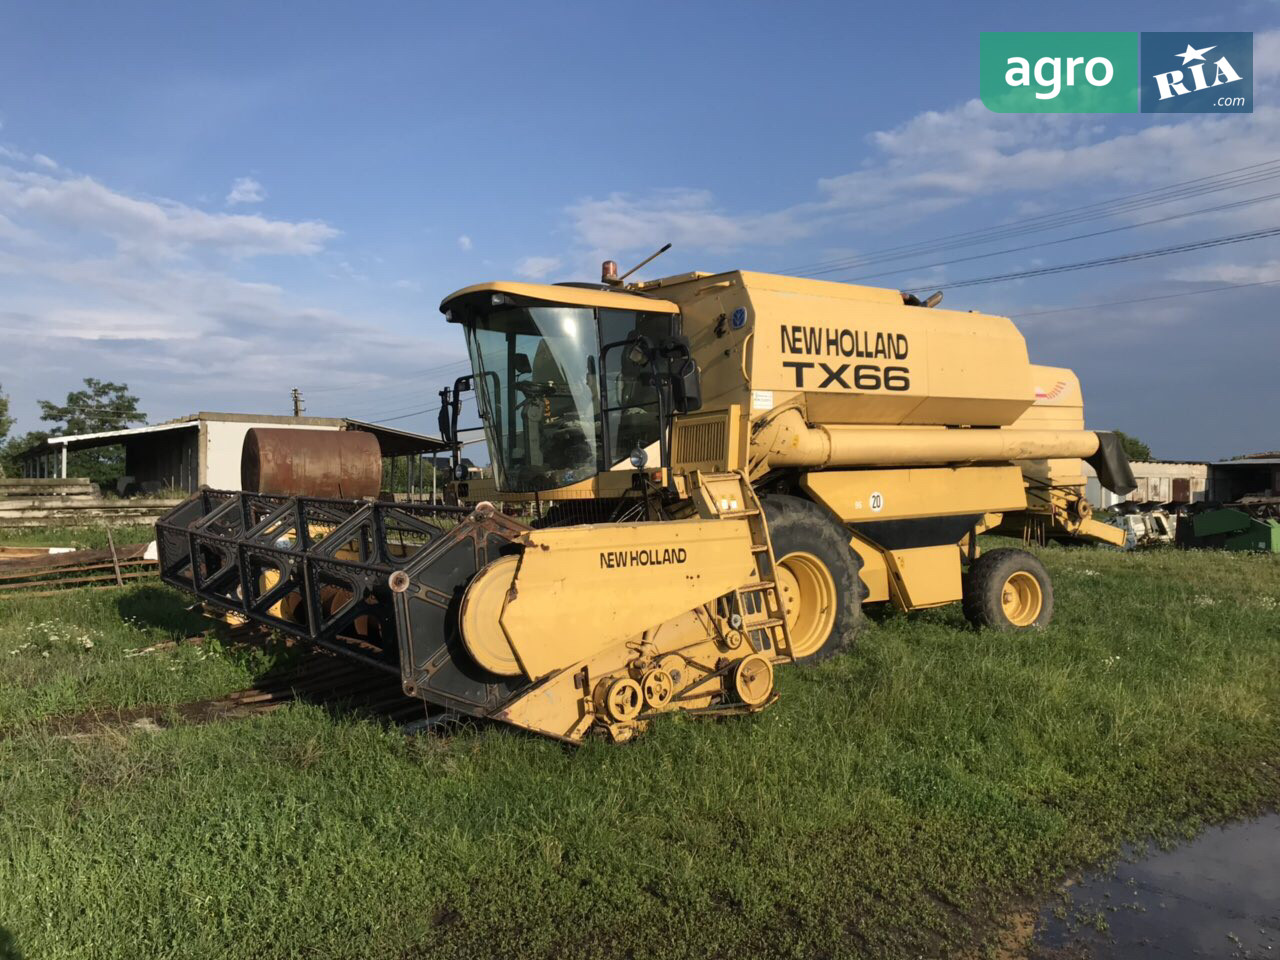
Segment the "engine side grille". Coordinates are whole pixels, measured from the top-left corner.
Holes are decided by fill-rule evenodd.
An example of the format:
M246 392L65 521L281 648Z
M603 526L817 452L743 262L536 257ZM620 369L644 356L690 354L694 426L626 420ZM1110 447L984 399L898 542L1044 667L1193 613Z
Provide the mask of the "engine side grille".
M672 464L682 469L726 470L728 455L728 418L722 413L713 418L701 419L677 424L674 433Z

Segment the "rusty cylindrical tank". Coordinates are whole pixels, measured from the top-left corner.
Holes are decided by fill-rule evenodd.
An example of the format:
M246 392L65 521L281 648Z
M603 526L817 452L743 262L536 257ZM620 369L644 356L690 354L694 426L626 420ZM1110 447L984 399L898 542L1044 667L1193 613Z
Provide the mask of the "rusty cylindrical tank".
M372 434L361 431L252 428L246 433L242 450L241 483L245 491L287 495L355 499L378 496L382 475L382 458L379 443Z

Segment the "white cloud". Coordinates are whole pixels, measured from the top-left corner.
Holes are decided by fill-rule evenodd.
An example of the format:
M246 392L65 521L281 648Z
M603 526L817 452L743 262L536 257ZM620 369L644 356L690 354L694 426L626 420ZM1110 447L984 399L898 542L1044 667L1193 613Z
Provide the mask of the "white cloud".
M31 246L39 242L39 236L16 225L11 219L0 213L0 241L9 241L20 245Z
M267 196L265 189L260 182L251 177L239 177L233 181L231 189L225 199L226 205L249 204L261 203Z
M1079 187L1124 189L1179 181L1274 159L1280 142L1280 111L1264 106L1251 115L1186 115L1108 137L1106 128L1089 116L994 114L975 99L949 111L922 113L896 128L871 135L877 156L864 169L819 181L823 207L830 212L848 213L890 209L895 216L958 204L984 196L1044 192L1049 185L1058 192Z
M682 249L692 248L723 251L761 242L784 243L805 235L808 229L788 211L759 215L734 215L723 210L708 190L666 189L643 196L615 193L601 199L584 199L569 206L567 211L578 239L593 255L606 255L639 249L653 250L668 242Z
M200 336L206 326L191 324L190 319L168 313L152 313L141 310L115 310L53 306L41 315L41 337L58 340L101 341L111 340L150 341L188 340ZM0 314L0 332L24 335L30 335L30 316L19 313Z
M553 271L560 267L562 262L561 258L552 256L530 256L522 259L515 265L515 272L519 275L528 279L535 280L543 279Z
M1128 117L1118 132L1109 119L1086 115L996 114L975 99L945 110L923 112L896 126L868 135L869 156L855 169L818 180L810 199L772 211L736 212L706 189L684 188L580 199L564 208L582 257L649 251L670 240L682 251L724 252L774 247L805 239L875 248L861 241L944 212L998 198L1000 210L983 209L975 226L986 226L1002 215L1027 217L1035 208L1062 209L1077 205L1082 190L1089 200L1125 194L1273 160L1280 154L1280 110L1262 104L1251 114L1144 117L1138 126ZM1280 31L1256 34L1257 83L1280 86ZM1263 204L1222 213L1232 225L1274 222L1274 209ZM1214 205L1221 193L1161 208L1160 215ZM1134 212L1129 222L1150 218L1150 212ZM1198 227L1215 218L1208 216L1193 221Z
M1280 260L1272 259L1266 262L1251 264L1235 262L1186 266L1170 272L1171 280L1203 283L1208 282L1230 284L1270 283L1280 281Z
M274 220L255 214L211 213L173 201L136 198L110 189L87 176L57 176L0 166L0 212L22 226L47 230L61 228L107 239L119 250L162 259L175 258L195 253L218 253L235 257L263 255L303 255L317 253L340 232L323 222Z
M422 292L422 286L420 282L406 279L401 279L394 282L393 286L397 289L405 290L413 292Z
M35 427L35 398L57 398L87 374L130 383L153 419L209 408L270 411L286 404L280 386L281 343L288 343L288 361L303 372L302 383L353 386L328 408L313 402L312 411L342 413L342 403L355 404L360 390L375 391L408 379L423 355L441 349L415 330L393 336L373 306L357 322L335 311L313 306L278 286L237 277L245 257L273 255L316 257L316 269L342 269L347 260L326 248L339 231L319 221L298 222L207 211L166 199L134 196L4 147L0 168L0 282L6 293L0 312L4 384L24 429Z
M336 279L348 280L357 282L364 283L369 281L369 276L346 260L339 260L333 264L333 269L330 275Z
M457 243L460 249L464 251L469 251L473 249L473 242L470 236L466 235L460 235L457 239Z
M26 430L34 427L35 398L53 398L76 386L81 376L95 375L129 383L153 420L209 408L268 413L284 406L289 382L281 386L282 343L302 385L324 385L308 405L316 415L343 415L358 409L375 413L387 407L386 392L413 380L428 354L446 363L454 357L426 332L413 328L394 334L377 315L354 320L335 311L309 305L278 286L243 281L220 271L165 263L154 269L123 258L55 260L0 250L0 273L8 295L0 313L0 336L7 342L4 385ZM326 391L336 387L351 388L330 396Z
M1254 39L1254 53L1253 57L1255 92L1255 103L1258 99L1256 86L1273 87L1280 78L1280 30L1255 33Z

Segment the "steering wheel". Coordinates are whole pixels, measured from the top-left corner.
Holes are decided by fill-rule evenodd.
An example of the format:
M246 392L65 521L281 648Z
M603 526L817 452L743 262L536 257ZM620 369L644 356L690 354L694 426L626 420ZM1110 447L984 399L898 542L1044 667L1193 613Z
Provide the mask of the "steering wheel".
M514 388L530 399L544 399L556 395L559 389L556 383L549 381L542 382L532 381L519 381L514 384Z

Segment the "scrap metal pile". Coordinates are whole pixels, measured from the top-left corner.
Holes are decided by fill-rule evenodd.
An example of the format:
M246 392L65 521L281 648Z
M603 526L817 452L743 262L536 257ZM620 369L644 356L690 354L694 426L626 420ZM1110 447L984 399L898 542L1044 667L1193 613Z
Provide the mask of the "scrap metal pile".
M39 596L74 587L97 589L114 588L145 577L154 576L157 570L157 555L153 544L130 544L117 547L113 544L110 548L50 552L47 548L18 550L3 548L8 555L0 554L0 595L23 594L29 596Z
M1280 498L1252 497L1238 502L1191 512L1179 518L1178 544L1186 547L1269 552L1280 553Z

